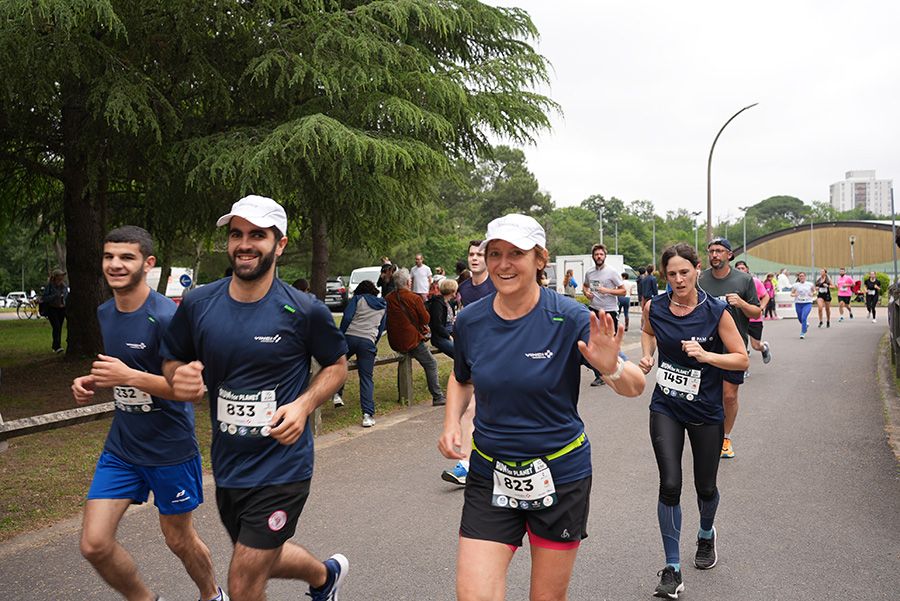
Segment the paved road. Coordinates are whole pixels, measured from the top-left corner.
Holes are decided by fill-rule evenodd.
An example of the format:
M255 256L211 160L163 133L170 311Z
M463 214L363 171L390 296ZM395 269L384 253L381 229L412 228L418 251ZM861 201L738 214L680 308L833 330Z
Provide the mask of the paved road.
M754 354L734 439L737 458L723 462L720 470L719 565L709 573L685 568L686 599L758 600L871 600L900 598L900 484L898 466L884 439L881 399L875 387L875 356L885 326L858 319L813 331L801 341L796 321L766 322L766 336L773 344L774 362L764 367ZM352 561L345 600L453 600L455 550L462 491L440 481L437 474L449 465L435 450L442 414L428 406L383 419L369 432L356 428L319 439L314 487L296 538L321 557L340 550ZM656 523L657 473L647 433L648 391L641 399L622 399L603 389L589 389L590 374L585 369L581 409L593 447L595 474L588 538L582 546L569 594L572 600L649 600L664 559ZM78 554L76 520L5 544L0 549L0 596L4 599L116 599ZM148 583L169 599L196 599L196 592L177 561L164 547L153 510L138 508L129 512L120 529L121 540L137 557ZM230 549L208 491L208 501L197 513L198 528L212 549L219 574L224 578ZM690 564L698 521L690 469L685 470L683 563ZM510 600L527 599L528 549L513 560L508 591ZM279 580L269 586L269 599L297 599L305 591Z

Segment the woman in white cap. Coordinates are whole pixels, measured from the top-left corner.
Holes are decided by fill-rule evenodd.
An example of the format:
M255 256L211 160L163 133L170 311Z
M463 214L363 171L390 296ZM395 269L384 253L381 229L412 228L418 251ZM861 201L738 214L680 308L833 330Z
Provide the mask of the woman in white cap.
M460 420L474 393L477 398L472 452L461 521L457 566L457 599L504 599L508 565L527 531L531 548L531 599L565 599L579 543L585 537L592 472L590 446L577 410L583 363L598 369L612 389L623 396L638 396L643 392L644 378L637 366L623 360L620 351L624 330L614 331L609 315L593 316L575 300L540 287L538 278L548 261L544 229L533 218L512 213L489 223L484 245L488 272L497 292L461 312L454 327L455 346L454 369L449 379L444 426L438 445L445 458L462 459Z

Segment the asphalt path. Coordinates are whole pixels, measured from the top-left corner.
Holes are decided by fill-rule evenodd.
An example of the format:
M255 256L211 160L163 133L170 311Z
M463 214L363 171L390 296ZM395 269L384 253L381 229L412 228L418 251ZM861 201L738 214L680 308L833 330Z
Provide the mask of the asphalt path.
M722 461L719 473L721 501L717 518L719 564L705 573L691 567L699 518L690 467L690 450L685 451L682 553L686 589L682 599L763 600L873 600L900 598L900 474L885 439L881 397L875 383L876 354L886 326L858 319L813 330L801 341L797 321L765 322L765 338L771 342L774 361L765 366L755 352L751 359L751 375L741 390L741 408L734 434L736 458ZM440 409L421 407L383 418L370 431L355 427L317 439L317 467L311 494L295 539L321 558L340 551L351 559L343 600L454 600L455 556L462 490L439 480L439 473L452 465L435 450L443 416ZM570 589L570 600L649 600L665 561L656 522L657 472L648 434L648 403L651 385L640 399L621 399L605 388L590 388L591 374L584 369L580 408L593 449L594 475L588 538L582 543ZM117 599L78 553L78 520L9 541L0 548L0 599ZM196 591L176 558L168 552L159 532L155 510L145 506L131 509L121 524L119 539L134 555L148 584L168 599L197 599ZM230 544L217 518L212 490L207 482L207 502L195 513L197 528L211 548L219 577L224 581L230 554ZM527 599L529 553L526 546L516 554L509 573L508 600ZM285 581L270 583L269 599L301 599L306 587ZM632 359L638 359L637 332L629 332L626 348Z

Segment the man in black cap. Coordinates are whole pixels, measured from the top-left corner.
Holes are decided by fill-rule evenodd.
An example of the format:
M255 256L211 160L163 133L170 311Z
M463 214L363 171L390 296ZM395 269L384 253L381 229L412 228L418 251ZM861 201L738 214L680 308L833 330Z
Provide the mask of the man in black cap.
M751 276L746 273L731 268L729 263L733 257L731 244L726 238L714 237L707 246L709 268L701 273L699 283L701 288L709 294L728 303L730 311L746 346L748 342L748 333L749 319L758 318L761 314L757 292ZM723 401L725 416L724 428L725 434L721 457L726 458L734 458L731 437L731 433L738 411L738 387L744 381L744 372L725 371L723 385Z

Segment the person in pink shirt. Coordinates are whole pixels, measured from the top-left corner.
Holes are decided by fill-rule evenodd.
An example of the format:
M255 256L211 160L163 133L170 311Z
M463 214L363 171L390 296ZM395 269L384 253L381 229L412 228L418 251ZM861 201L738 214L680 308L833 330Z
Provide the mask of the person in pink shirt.
M761 353L763 361L766 365L772 360L768 341L761 341L763 326L763 317L749 318L748 331L748 335L750 343L753 349ZM767 289L761 281L750 273L747 263L742 260L735 263L735 268L746 273L750 274L753 280L759 300L761 309L764 311L768 303L772 301Z
M850 303L854 281L852 277L846 274L845 268L841 267L839 271L839 275L835 283L838 289L839 311L840 316L839 323L845 319L843 317L845 306L849 314L849 318L853 320L853 315Z

